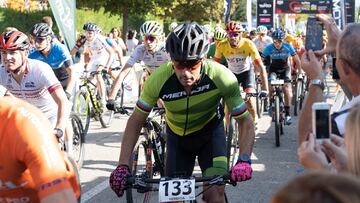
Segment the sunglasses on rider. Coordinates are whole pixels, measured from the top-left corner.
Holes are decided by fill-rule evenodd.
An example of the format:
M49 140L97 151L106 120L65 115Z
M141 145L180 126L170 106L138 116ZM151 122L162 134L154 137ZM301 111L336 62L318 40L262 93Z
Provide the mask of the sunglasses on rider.
M34 39L36 43L43 43L46 39L46 37L37 37Z
M283 41L284 40L274 40L274 44L281 44Z
M203 60L197 60L181 61L174 61L173 59L173 66L177 69L181 70L186 69L194 70L198 68L199 67L198 64Z
M228 35L230 37L236 37L240 36L241 33L239 32L229 32Z
M145 41L148 41L152 43L153 42L156 40L156 37L151 35L145 35L144 38Z

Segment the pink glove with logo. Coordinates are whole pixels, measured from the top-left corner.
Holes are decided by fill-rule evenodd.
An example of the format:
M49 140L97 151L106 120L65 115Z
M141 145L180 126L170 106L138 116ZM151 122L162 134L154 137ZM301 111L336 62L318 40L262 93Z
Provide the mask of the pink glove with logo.
M131 175L129 167L126 165L119 165L111 174L110 176L109 183L112 190L116 193L118 197L122 197L124 193L124 191L127 189L126 184L127 178Z
M245 181L251 179L252 175L252 171L251 164L247 162L243 162L239 161L235 166L234 165L230 171L231 176L231 180L237 182Z

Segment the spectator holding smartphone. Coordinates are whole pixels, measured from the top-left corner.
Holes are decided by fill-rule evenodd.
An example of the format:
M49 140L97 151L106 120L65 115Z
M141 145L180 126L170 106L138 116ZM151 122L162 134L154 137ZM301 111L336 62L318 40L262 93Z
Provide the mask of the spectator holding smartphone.
M358 146L360 145L360 103L352 107L346 121L346 128L347 130L344 138L335 135L331 135L329 140L323 142L322 146L314 144L316 143L314 137L311 133L308 141L304 141L299 148L298 153L300 162L305 168L310 169L323 169L334 170L338 172L348 172L356 176L360 177L360 150ZM329 163L326 157L330 157L329 158L331 162Z
M299 126L298 130L299 134L299 144L305 141L312 128L310 120L312 120L311 107L314 102L323 102L325 99L323 94L324 88L324 84L323 82L325 77L319 59L325 54L336 52L337 58L336 65L339 73L340 79L350 90L354 96L351 101L346 104L337 112L333 113L331 117L332 127L332 133L343 137L345 133L345 122L349 109L357 103L360 103L360 83L358 82L360 79L360 49L357 47L360 47L360 24L349 24L342 33L338 28L333 18L324 14L320 14L316 16L323 24L328 35L328 44L324 49L314 52L311 49L306 51L302 58L302 67L304 71L310 79L310 85L307 98L299 119Z

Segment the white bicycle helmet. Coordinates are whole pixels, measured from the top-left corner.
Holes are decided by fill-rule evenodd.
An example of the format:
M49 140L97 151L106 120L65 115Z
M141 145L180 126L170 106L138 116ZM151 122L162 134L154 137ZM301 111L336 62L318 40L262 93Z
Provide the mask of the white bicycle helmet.
M163 32L163 30L161 26L158 22L154 21L146 21L140 28L140 32L142 36L149 35L157 36L161 36Z
M262 25L258 26L256 30L258 34L259 33L263 33L267 34L268 30L266 26L260 26Z

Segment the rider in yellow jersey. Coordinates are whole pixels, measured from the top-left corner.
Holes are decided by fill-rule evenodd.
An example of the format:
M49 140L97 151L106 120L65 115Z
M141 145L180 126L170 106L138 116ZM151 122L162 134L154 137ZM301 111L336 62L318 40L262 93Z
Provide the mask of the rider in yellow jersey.
M254 93L256 84L255 79L255 71L259 72L261 76L262 86L262 90L259 97L267 97L268 93L268 88L267 73L257 49L253 42L251 40L241 37L242 33L244 30L240 23L235 21L231 21L227 23L226 28L227 34L228 32L227 40L221 42L217 48L215 53L214 60L219 62L223 55L226 59L228 64L228 68L234 73L238 80L238 83L242 85L244 92L249 93ZM251 97L247 102L249 111L253 117L256 122L257 118L255 99ZM252 68L251 63L253 63L255 70Z

